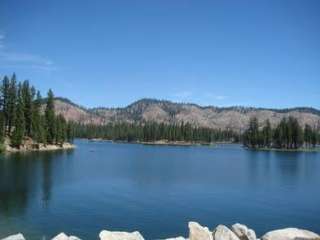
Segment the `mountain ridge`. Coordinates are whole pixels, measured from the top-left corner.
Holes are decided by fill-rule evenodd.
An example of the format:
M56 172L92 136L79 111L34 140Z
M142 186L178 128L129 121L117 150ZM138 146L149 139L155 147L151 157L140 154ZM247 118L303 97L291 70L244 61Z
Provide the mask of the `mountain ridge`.
M196 126L220 129L224 129L231 128L235 130L241 131L245 129L251 117L257 117L261 123L270 118L271 124L275 125L284 117L292 116L297 118L302 125L307 124L314 126L320 125L320 110L312 107L275 108L248 107L240 106L221 107L213 106L203 106L192 103L179 103L167 100L162 100L150 98L142 98L124 107L113 108L101 107L87 108L77 104L66 98L58 97L55 100L57 113L61 113L69 120L86 124L96 124L100 125L115 122L124 122L135 123L152 121L159 123L175 123L188 122Z

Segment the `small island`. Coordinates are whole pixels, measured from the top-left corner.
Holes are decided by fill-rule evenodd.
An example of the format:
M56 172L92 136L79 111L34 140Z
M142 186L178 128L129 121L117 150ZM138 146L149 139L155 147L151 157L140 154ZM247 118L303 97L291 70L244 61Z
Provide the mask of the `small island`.
M66 149L70 149L74 148L73 141L73 136L72 124L66 121L63 115L55 115L54 94L50 88L46 99L42 99L40 92L36 90L34 86L30 86L29 81L17 82L15 73L11 78L5 76L2 81L1 90L0 130L0 144L2 152L40 151Z
M290 151L318 151L317 143L319 142L320 138L320 126L310 126L309 124L305 124L304 128L301 127L297 119L291 116L287 118L282 118L278 125L272 127L270 121L266 120L262 127L256 117L251 118L250 120L248 129L244 132L243 137L243 142L244 146L250 149L263 150Z

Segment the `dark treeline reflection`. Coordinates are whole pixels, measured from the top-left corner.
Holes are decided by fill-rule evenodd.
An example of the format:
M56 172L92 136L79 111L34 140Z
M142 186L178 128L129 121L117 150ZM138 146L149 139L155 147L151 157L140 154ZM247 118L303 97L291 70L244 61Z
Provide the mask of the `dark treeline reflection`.
M54 179L53 174L53 170L62 162L56 159L57 157L72 153L72 150L65 152L61 151L55 152L29 153L21 153L6 155L2 155L0 158L0 216L4 216L8 217L12 216L23 215L25 210L28 208L28 203L38 197L43 204L44 207L48 206L51 196L51 190ZM55 166L53 166L53 161L56 161Z

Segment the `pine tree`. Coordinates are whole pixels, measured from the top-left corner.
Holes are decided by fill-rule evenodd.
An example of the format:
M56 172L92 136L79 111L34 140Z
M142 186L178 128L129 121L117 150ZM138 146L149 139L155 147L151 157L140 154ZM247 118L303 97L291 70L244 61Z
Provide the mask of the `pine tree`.
M19 84L18 91L18 95L16 111L15 126L11 139L11 143L13 147L20 148L21 144L22 144L25 132L25 125L24 110L24 106L22 94L22 88L21 84Z
M263 129L263 139L264 139L263 143L265 147L269 147L271 146L272 138L272 132L271 125L269 119L267 119L265 125Z
M4 112L2 111L0 111L0 143L1 145L4 141L5 135L5 121Z
M312 140L312 129L310 125L308 124L306 124L304 130L304 140L307 147L310 147Z
M66 141L66 122L63 116L61 114L57 116L56 121L56 143L59 144L64 144L62 143Z
M38 138L38 142L40 142L44 144L45 146L47 143L47 138L46 123L46 119L45 115L40 115L40 125Z
M255 117L254 117L250 119L249 126L248 130L245 132L244 143L247 146L252 148L256 148L259 142L259 126L258 119Z
M3 80L2 87L2 106L4 122L5 132L6 135L6 126L10 125L9 124L8 122L9 120L9 103L8 101L9 97L10 81L8 77L6 75Z
M22 96L24 104L24 108L25 124L26 135L31 137L32 135L32 120L33 106L32 101L33 103L33 98L31 90L29 85L29 81L25 80L22 84Z
M55 121L54 102L54 96L52 91L51 88L48 92L47 98L47 102L45 111L46 125L46 129L47 141L49 144L53 144L55 143L56 135L56 125Z
M67 125L67 141L70 143L74 142L73 141L74 136L74 132L73 128L72 123L69 122Z
M38 91L36 95L37 95L36 98L33 103L32 116L32 127L31 125L32 131L32 138L38 143L45 143L44 131L45 126L41 118L41 112L40 114L41 108L41 104L42 100L40 92Z
M292 132L293 138L292 136L293 142L293 148L297 149L298 148L303 144L303 131L301 127L298 122L298 120L294 118L292 124Z
M8 111L7 109L8 115L7 117L8 131L9 136L11 133L12 127L16 121L16 111L17 93L17 89L16 76L14 73L11 79L8 91Z

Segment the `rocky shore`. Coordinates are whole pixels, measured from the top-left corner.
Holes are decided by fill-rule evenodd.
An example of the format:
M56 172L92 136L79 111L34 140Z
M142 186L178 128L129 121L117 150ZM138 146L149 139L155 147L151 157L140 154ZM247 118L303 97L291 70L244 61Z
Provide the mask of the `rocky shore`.
M26 138L25 140L24 138L23 144L19 147L21 148L16 148L12 147L9 139L6 139L4 143L4 152L9 153L23 152L36 151L48 151L61 150L74 149L76 145L66 142L62 144L42 144L34 142L31 138Z
M258 239L256 235L255 231L242 224L237 223L233 225L229 228L224 225L219 225L211 231L210 231L208 227L202 226L196 222L189 222L188 226L189 228L189 234L188 238L181 237L176 237L164 239L165 240L234 240L303 240L320 240L320 235L310 231L296 228L288 228L271 231L266 233ZM100 232L99 237L100 240L144 240L144 238L138 231L130 232L126 232L110 231L104 230ZM64 233L61 233L51 239L54 240L81 240L80 238L71 235L69 236ZM4 240L26 240L23 235L21 233L1 239Z

